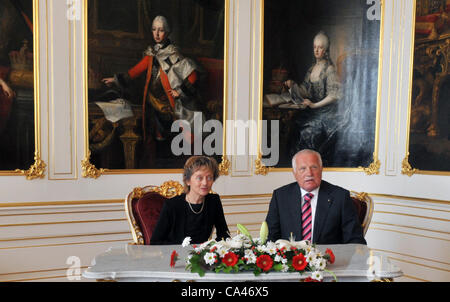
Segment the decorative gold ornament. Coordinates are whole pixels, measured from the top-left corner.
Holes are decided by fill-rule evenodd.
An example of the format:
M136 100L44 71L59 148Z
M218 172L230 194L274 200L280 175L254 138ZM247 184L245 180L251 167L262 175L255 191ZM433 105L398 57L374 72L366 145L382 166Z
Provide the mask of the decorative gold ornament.
M82 172L82 176L86 178L94 178L96 179L102 175L106 170L102 168L101 169L97 169L91 162L90 164L90 155L91 155L90 151L89 151L85 159L81 161Z
M354 192L355 196L354 194L354 197L361 201L365 201L368 196L368 193L364 192Z
M374 160L367 168L361 167L358 168L362 168L364 172L368 175L379 174L380 166L381 168L381 163L377 157L375 153L373 155L373 160Z
M144 195L143 189L141 187L137 187L133 189L132 195L131 197L132 199L137 198L139 199L140 198Z
M136 242L133 243L136 245L144 245L144 240L143 235L140 229L140 228L136 222L134 218L133 217L132 222L133 228L136 235Z
M184 191L184 187L179 182L170 180L163 183L160 187L156 187L154 191L167 198L171 198L178 195L182 194Z
M34 163L28 170L24 170L16 169L15 172L18 172L24 175L25 175L27 180L30 180L38 178L44 178L46 165L40 158L39 152L37 151L36 150L34 158L35 162Z
M410 177L417 172L417 169L412 167L409 162L408 160L409 156L409 151L404 159L403 158L402 165L402 169L401 173L410 176Z
M379 279L374 279L370 281L372 282L379 283L394 282L393 278L381 278Z
M269 167L264 166L264 165L261 160L261 156L259 156L255 161L255 174L258 175L267 175L270 169Z
M230 161L225 157L227 156L222 156L222 161L219 165L219 174L222 175L227 175L229 174L229 170L231 165Z

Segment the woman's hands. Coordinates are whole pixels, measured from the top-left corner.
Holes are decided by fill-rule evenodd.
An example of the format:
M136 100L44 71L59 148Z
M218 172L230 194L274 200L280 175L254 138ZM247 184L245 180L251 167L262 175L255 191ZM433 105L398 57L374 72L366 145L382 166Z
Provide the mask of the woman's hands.
M305 107L305 108L308 107L312 109L318 108L316 106L316 105L317 104L312 102L312 101L308 99L304 99L302 103Z

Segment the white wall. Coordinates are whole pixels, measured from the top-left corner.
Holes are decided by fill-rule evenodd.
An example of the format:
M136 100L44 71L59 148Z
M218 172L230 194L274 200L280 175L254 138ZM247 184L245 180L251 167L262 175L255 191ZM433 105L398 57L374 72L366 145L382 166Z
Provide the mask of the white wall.
M121 201L132 188L150 184L161 185L166 179L182 181L180 173L103 175L96 179L81 177L81 160L85 158L85 127L83 79L84 5L81 12L81 19L70 21L66 18L67 6L66 1L54 0L39 0L39 81L41 158L47 165L44 179L26 180L24 176L0 176L0 280L64 281L69 265L65 262L70 255L80 257L82 269L88 266L95 255L114 245L130 243L131 237ZM401 173L402 161L406 154L408 109L412 60L411 56L414 0L385 0L383 21L382 66L378 158L381 163L378 175L368 175L363 172L324 172L324 179L352 190L369 193L375 202L375 210L370 229L366 236L369 247L383 252L392 262L401 267L405 274L401 281L450 281L450 200L450 176L416 174L410 177ZM252 120L259 116L261 60L261 0L229 0L229 27L227 111L228 119ZM291 172L269 172L267 176L255 175L254 157L229 157L232 163L230 175L220 177L213 189L222 195L227 220L232 231L238 222L247 225L254 232L259 231L259 224L265 217L272 190L293 180ZM236 148L235 133L228 132L226 148L230 150ZM257 144L257 134L251 128L249 144Z

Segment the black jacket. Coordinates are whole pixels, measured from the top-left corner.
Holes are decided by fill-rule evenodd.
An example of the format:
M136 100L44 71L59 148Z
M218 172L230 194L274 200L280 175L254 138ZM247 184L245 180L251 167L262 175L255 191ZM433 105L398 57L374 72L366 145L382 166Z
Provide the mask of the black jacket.
M320 244L337 244L354 243L367 244L363 236L362 228L360 224L354 204L350 197L349 191L322 180L319 191L313 231L313 243ZM273 193L266 219L269 229L269 239L273 241L280 239L290 239L291 232L297 242L302 239L301 202L301 191L297 182L295 182L277 189Z
M165 202L161 211L159 219L151 237L150 244L153 245L158 245L181 244L186 236L185 231L185 224L186 216L185 212L186 206L185 194L183 194L170 199ZM204 241L208 240L212 232L214 225L216 229L217 240L230 237L221 202L219 195L215 194L209 194L205 197L204 204L205 202L204 211L206 211L206 223L201 231Z

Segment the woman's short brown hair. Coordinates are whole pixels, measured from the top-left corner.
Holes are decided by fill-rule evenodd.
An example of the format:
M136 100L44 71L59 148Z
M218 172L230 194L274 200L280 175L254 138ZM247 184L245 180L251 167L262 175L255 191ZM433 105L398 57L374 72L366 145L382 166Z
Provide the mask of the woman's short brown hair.
M213 177L214 181L219 177L219 170L217 161L214 158L205 156L191 156L186 162L184 166L183 177L184 189L186 193L190 191L187 183L195 172L202 168L207 168L213 173Z

